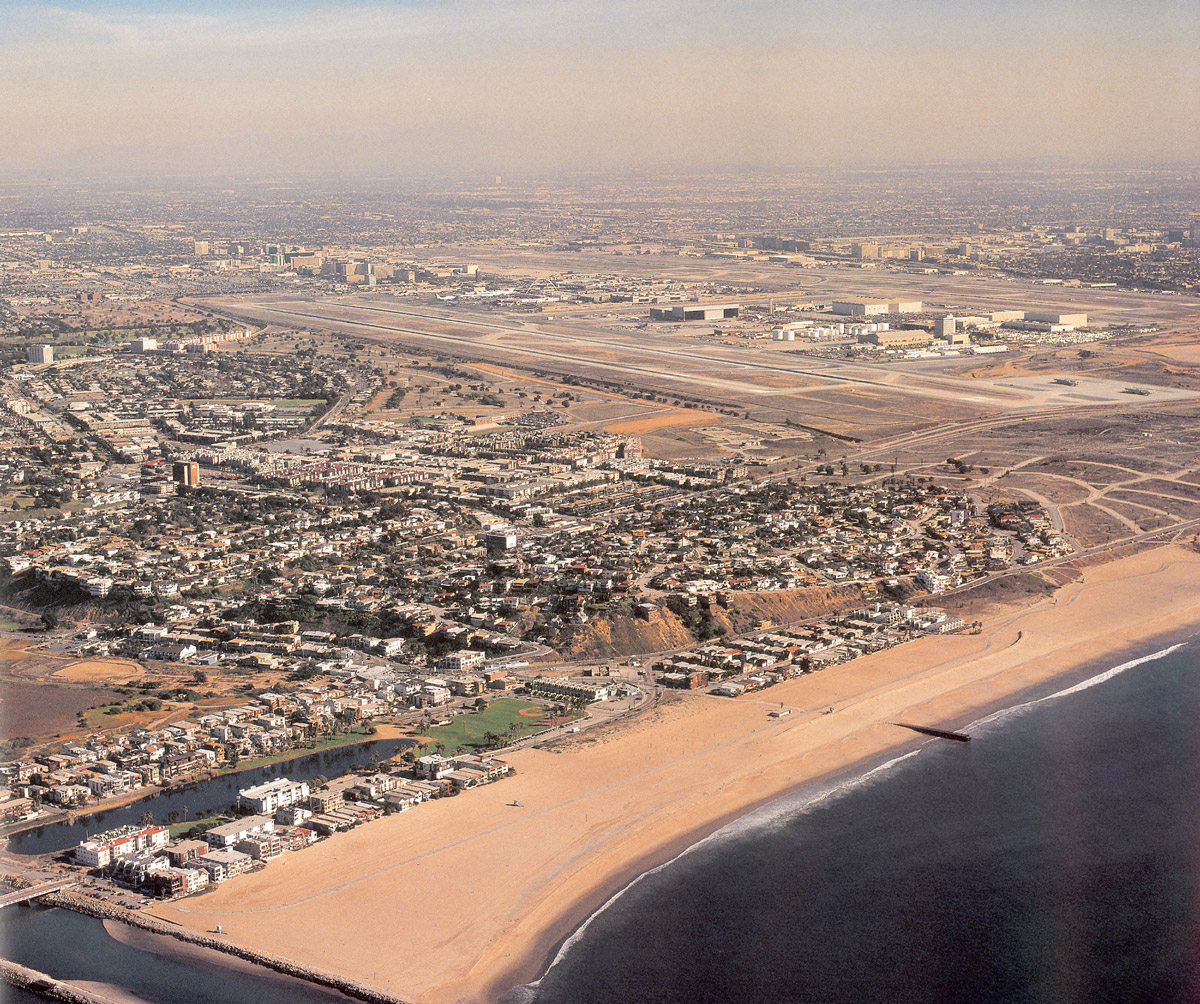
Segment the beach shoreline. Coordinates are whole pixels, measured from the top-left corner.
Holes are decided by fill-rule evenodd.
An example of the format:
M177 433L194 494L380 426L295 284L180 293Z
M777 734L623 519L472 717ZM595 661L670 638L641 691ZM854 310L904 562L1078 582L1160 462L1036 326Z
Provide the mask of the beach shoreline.
M411 1000L436 1004L495 1000L538 977L581 924L630 882L738 819L800 791L844 783L929 740L888 724L902 719L957 729L1183 639L1200 629L1200 554L1170 544L1093 568L1046 600L993 617L982 635L925 638L734 700L686 694L608 736L578 738L550 751L526 750L511 757L518 774L509 780L359 828L202 897L154 907L153 912L190 927L219 923L239 942L351 975L379 968L381 987ZM400 936L371 919L390 914L421 918ZM768 720L767 710L784 702L798 713L780 720ZM300 918L321 917L320 936L305 935ZM515 794L529 810L508 807ZM395 958L386 973L378 959Z
M746 821L762 810L810 792L812 798L788 811L804 811L811 805L867 779L873 773L931 743L940 742L935 738L916 735L907 740L900 738L895 746L869 757L805 781L792 788L766 798L713 824L696 830L646 854L640 871L636 865L620 878L614 878L612 891L605 897L578 903L572 912L581 918L543 953L534 975L524 979L540 949L530 950L527 959L496 979L487 990L486 1000L504 1000L508 993L541 980L586 925L646 874L669 865L705 841L736 824ZM1088 664L1056 675L964 716L967 721L945 723L946 729L968 730L1009 709L1019 709L1053 697L1128 662L1159 657L1200 636L1200 623L1178 631L1136 643Z

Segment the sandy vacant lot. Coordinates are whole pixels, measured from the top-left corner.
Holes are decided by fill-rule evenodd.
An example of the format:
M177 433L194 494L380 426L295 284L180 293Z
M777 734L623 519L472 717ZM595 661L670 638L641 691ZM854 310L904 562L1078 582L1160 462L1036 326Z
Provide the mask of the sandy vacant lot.
M122 682L142 676L142 669L136 662L117 660L84 660L72 663L53 672L51 676L56 679L72 682L94 683L101 682Z

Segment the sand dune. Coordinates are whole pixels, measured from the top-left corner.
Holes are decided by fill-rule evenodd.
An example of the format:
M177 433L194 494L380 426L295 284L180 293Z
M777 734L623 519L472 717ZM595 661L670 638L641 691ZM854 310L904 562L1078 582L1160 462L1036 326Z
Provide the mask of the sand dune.
M1011 704L1014 695L1091 664L1111 665L1129 647L1200 629L1200 554L1173 545L1104 565L1035 607L992 618L981 636L930 637L734 701L694 694L678 695L641 719L612 732L580 736L554 750L523 749L508 758L518 773L511 779L381 820L291 856L200 897L154 908L153 912L199 930L222 924L230 937L249 946L360 979L422 1004L493 1000L509 987L535 977L554 947L605 899L646 868L663 861L720 825L782 794L929 741L889 724L897 720L949 727L964 726L989 709ZM767 717L781 702L797 711L784 719Z

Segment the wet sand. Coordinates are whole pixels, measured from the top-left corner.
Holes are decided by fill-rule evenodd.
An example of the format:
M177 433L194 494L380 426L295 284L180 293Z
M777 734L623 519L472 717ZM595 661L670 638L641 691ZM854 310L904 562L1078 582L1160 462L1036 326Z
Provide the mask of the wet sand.
M1097 664L1111 666L1148 646L1200 630L1200 553L1171 545L1100 566L1037 605L992 616L979 636L930 637L734 700L691 694L673 695L656 709L620 728L590 736L586 731L553 749L525 749L509 755L515 777L374 822L274 862L261 873L241 877L204 896L154 907L153 913L200 931L222 925L232 941L358 979L420 1004L493 1001L511 987L535 978L559 943L609 897L643 871L669 858L730 820L791 791L840 777L931 740L890 724L899 721L957 729L1031 689ZM782 703L795 711L781 720L768 717Z

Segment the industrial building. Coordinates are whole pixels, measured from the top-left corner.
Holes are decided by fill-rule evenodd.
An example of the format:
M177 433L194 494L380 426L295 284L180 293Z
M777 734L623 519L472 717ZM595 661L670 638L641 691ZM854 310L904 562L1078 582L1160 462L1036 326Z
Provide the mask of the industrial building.
M957 330L957 321L955 317L950 315L934 319L933 331L934 337L950 340Z
M1075 326L1070 324L1061 324L1049 322L1018 320L1006 321L1000 325L1003 329L1030 331L1045 333L1068 333L1075 330Z
M1069 325L1075 327L1082 327L1087 325L1087 313L1062 313L1055 311L1032 310L1023 312L1022 320L1054 325Z
M922 301L912 301L856 300L854 301L835 301L832 306L832 312L837 315L854 316L870 316L891 314L914 313L920 312L922 308Z
M852 316L865 316L884 315L889 313L889 305L887 301L874 301L861 300L857 301L835 301L832 306L832 312L837 315Z
M934 319L933 334L935 338L943 340L952 346L970 344L970 338L966 331L959 329L959 319L951 315Z
M861 333L857 338L859 344L872 345L881 348L903 348L927 346L933 341L933 334L929 331L922 329L879 331Z
M650 319L657 321L701 321L737 318L740 313L740 305L732 304L709 304L705 305L675 305L668 307L650 307Z

